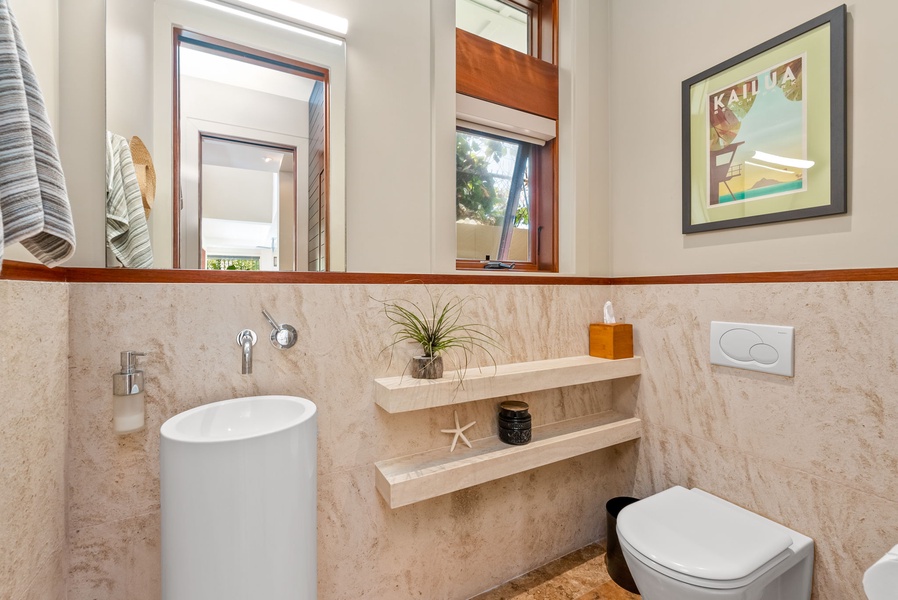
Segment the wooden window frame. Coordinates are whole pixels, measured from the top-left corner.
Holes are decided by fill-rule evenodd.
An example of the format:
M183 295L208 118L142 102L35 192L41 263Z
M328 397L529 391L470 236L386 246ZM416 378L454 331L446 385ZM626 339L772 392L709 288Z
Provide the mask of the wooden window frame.
M458 93L558 121L559 114L557 51L557 0L501 0L507 4L526 10L531 15L530 54L525 54L460 29L456 29L456 89ZM515 271L558 272L558 137L537 148L531 159L531 261L512 261ZM483 270L483 263L479 260L456 259L456 270Z
M556 64L557 50L557 5L556 0L499 0L503 3L526 12L530 15L529 49L530 55L552 64Z

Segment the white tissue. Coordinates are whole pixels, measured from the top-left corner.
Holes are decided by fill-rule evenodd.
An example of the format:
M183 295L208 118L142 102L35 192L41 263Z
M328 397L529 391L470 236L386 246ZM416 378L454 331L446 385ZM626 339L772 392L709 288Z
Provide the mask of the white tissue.
M604 311L603 309L604 317L604 324L612 324L616 323L613 307L611 301L607 301L604 306Z

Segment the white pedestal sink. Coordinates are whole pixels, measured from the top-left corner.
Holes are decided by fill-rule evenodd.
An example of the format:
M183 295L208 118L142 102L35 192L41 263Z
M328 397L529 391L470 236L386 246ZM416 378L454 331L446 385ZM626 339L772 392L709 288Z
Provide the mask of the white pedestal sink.
M315 600L317 594L316 461L316 405L306 399L287 396L261 396L227 400L204 405L174 416L162 424L160 458L162 541L162 600Z

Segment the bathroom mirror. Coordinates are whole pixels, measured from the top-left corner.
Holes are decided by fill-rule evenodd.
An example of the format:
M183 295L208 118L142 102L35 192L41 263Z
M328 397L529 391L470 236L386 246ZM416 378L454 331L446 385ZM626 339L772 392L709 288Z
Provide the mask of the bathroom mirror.
M235 10L232 3L201 0L106 0L106 130L130 143L134 173L140 188L143 210L130 211L138 221L142 215L152 255L152 268L306 271L345 271L345 130L346 62L344 41L289 26L283 20L260 18L258 12ZM107 249L107 267L131 266L122 253Z

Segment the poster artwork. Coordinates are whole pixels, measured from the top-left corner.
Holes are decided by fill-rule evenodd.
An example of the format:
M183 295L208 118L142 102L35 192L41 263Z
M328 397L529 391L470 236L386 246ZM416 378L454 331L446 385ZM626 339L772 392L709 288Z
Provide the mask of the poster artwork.
M814 163L807 161L805 88L806 56L802 55L761 72L754 76L708 95L709 207L745 202L806 191L807 168Z

